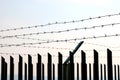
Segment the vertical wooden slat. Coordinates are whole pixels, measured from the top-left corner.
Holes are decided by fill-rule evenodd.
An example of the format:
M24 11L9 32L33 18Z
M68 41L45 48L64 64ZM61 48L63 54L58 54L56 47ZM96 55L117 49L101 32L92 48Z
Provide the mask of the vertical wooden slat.
M106 65L104 63L104 80L106 80Z
M2 56L1 59L1 80L5 80L5 60Z
M38 54L38 58L37 69L37 80L41 80L41 55Z
M4 80L7 80L7 62L5 62L5 71L4 69L5 73Z
M119 65L117 65L118 71L118 80L120 80L120 72Z
M48 80L52 80L52 57L48 52Z
M116 65L114 65L114 80L116 80Z
M79 80L79 63L77 63L77 80Z
M69 75L70 79L70 80L74 80L74 57L72 52L70 52L70 77Z
M89 62L89 80L91 80L91 64Z
M103 76L102 72L103 74L102 68L102 64L100 64L101 69L100 74L101 72L101 80L103 80Z
M62 80L62 55L59 51L58 55L59 53L58 62L58 80Z
M55 80L55 64L53 64L53 80Z
M44 80L44 64L42 62L42 80Z
M23 72L23 60L22 56L19 55L19 59L18 68L18 80L22 80Z
M24 75L24 80L27 80L27 64L25 62L25 70L24 68L25 72L24 70L25 74L24 72L25 77Z
M112 62L112 53L108 48L107 51L107 63L108 67L107 65L108 71L107 69L108 75L108 80L113 80L113 75Z
M99 68L98 63L99 65L98 54L98 53L95 49L94 51L94 58L93 71L93 79L95 80L99 80Z
M63 80L68 80L69 75L68 70L68 64L64 63L66 64L63 64Z
M86 60L86 56L84 51L81 51L81 80L87 80L87 67Z
M10 56L10 80L14 80L14 60L12 56Z
M33 70L32 59L31 55L28 55L28 80L33 80Z

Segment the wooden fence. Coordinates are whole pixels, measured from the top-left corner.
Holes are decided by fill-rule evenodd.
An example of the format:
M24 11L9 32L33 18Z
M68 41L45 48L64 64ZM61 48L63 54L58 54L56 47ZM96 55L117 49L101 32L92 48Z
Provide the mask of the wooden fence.
M71 55L71 52L70 55L70 59L68 63L63 63L63 57L61 53L58 53L58 61L57 74L55 74L55 65L52 61L52 55L48 53L48 57L47 72L47 80L55 80L55 76L57 76L57 80L100 80L98 79L105 80L120 80L120 66L118 65L113 65L112 62L112 50L111 52L108 48L107 50L107 64L100 64L99 61L99 56L97 51L95 49L94 52L94 61L93 65L92 63L87 64L86 61L86 54L85 52L81 50L81 64L77 63L77 66L75 67L74 59L74 55ZM18 69L18 80L22 80L23 78L24 77L24 80L33 80L33 66L34 66L32 62L32 56L30 55L28 55L28 63L24 63L23 62L23 58L20 54L19 56ZM39 53L38 56L37 54L38 58L36 69L36 80L45 80L45 66L42 62L42 57ZM7 69L8 65L4 57L1 57L1 80L7 80L7 73L8 73ZM14 80L14 63L14 59L11 55L10 57L10 80ZM76 72L77 76L76 78L75 73ZM81 72L80 69L80 65L81 67ZM23 75L23 71L24 72L24 76ZM92 65L93 67L93 68L91 67ZM23 66L24 68L24 70L23 70ZM24 64L24 66L22 65ZM76 71L75 70L76 67ZM92 71L93 69L93 73ZM114 74L114 78L113 76Z

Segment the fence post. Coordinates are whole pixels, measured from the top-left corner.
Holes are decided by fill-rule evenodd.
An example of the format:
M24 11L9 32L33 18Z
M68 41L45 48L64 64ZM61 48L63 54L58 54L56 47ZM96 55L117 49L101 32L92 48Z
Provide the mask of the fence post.
M53 80L55 80L55 64L53 64Z
M118 80L120 79L120 74L119 65L117 65L118 71Z
M58 55L59 53L58 62L58 80L63 80L62 77L62 71L63 73L62 64L62 55L59 51Z
M70 77L69 75L70 79L70 80L74 80L74 56L72 52L70 50Z
M81 51L81 80L87 80L87 67L86 60L86 56L84 51Z
M104 63L104 80L106 80L106 65Z
M107 63L108 67L107 65L108 71L107 69L108 73L108 80L113 80L113 75L112 62L112 53L108 48L107 51Z
M24 72L25 77L24 75L24 80L27 80L27 64L25 62L25 67L24 65L25 68L24 70L25 74Z
M18 68L18 80L22 80L22 75L23 77L22 73L23 75L23 67L22 69L23 65L23 60L22 56L19 55L19 59Z
M14 80L14 60L12 56L10 56L10 80Z
M4 80L7 80L7 62L5 62L5 75L4 78L5 76Z
M42 80L44 80L44 64L42 62Z
M89 62L89 80L91 80L91 64Z
M77 63L77 80L79 80L79 63Z
M114 65L114 77L115 79L113 80L116 80L116 65Z
M100 70L101 74L101 80L103 80L103 76L102 72L103 74L102 68L102 64L100 64L100 66L101 72Z
M33 80L33 68L32 59L31 55L28 55L28 80Z
M94 58L93 71L93 76L94 80L99 80L99 68L98 64L99 62L98 57L98 53L95 49L94 51Z
M48 52L48 80L52 80L52 57Z
M38 54L38 58L37 69L36 68L37 72L37 80L41 80L41 55Z
M1 57L1 80L7 80L7 63L5 62L5 58Z

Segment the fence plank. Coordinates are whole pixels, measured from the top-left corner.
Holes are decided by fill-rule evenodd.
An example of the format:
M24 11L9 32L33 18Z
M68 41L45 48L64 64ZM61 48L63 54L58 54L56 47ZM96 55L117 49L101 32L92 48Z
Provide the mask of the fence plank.
M41 56L42 55L38 54L38 58L37 69L36 68L37 72L37 80L41 80Z
M70 77L69 75L70 79L70 80L74 80L74 56L72 52L70 52Z
M102 69L102 64L100 64L100 66L101 72L100 70L101 76L101 80L103 80L103 76L102 72L103 74Z
M48 52L48 80L52 80L52 57Z
M18 66L18 80L22 80L23 72L23 60L22 56L19 55L19 59Z
M62 69L62 62L63 64L62 59L62 55L59 51L58 56L59 54L58 61L58 80L63 80L62 77L62 72L63 74Z
M79 63L77 63L77 80L79 80Z
M118 71L118 80L120 80L120 72L119 65L117 65Z
M4 80L7 80L7 62L5 62L5 71L4 69L5 73Z
M113 75L112 62L112 53L108 48L107 51L107 65L108 71L107 69L108 73L108 80L113 80Z
M106 65L104 63L104 80L106 80Z
M27 80L27 64L25 62L25 70L24 68L25 72L24 70L25 74L24 72L25 77L24 75L24 80Z
M2 56L1 59L1 80L5 80L5 60Z
M114 80L116 80L116 65L114 65Z
M31 55L28 55L28 80L33 80L33 68L32 59Z
M99 62L98 57L98 53L95 49L94 51L94 57L93 70L93 79L95 80L99 80L99 68L98 64Z
M44 80L44 64L42 62L42 80Z
M53 64L53 80L55 80L55 64Z
M89 62L89 80L91 80L91 64Z
M81 51L81 80L87 80L87 67L86 60L86 56L84 51Z
M12 56L10 56L10 80L14 80L14 60Z

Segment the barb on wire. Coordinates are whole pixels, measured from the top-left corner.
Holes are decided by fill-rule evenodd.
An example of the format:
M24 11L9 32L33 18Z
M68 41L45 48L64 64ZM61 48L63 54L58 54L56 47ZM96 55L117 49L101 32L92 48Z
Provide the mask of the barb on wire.
M109 37L115 37L120 36L120 34L117 34L109 35L106 34L102 36L94 36L90 37L76 38L72 39L58 40L52 41L40 42L32 43L28 43L14 44L10 44L6 45L8 44L3 45L5 44L0 44L0 47L6 47L19 46L29 45L33 45L40 44L38 45L48 43L53 43L58 42L56 43L60 42L64 42L75 41L79 40L92 39L102 38Z
M39 39L27 37L28 38L24 37L17 37L19 36L15 37L15 38L20 39L32 40L41 41L52 41L54 40L45 39L47 40L43 39Z
M35 46L23 46L21 47L33 48L43 48L48 49L52 49L65 50L74 50L71 48L64 48L52 47L47 47L43 46L45 47Z
M34 35L47 34L60 33L66 32L75 31L83 29L87 30L88 29L94 29L98 27L103 27L101 28L105 27L110 26L120 25L120 23L110 23L112 24L107 24L95 26L89 27L77 28L64 30L58 31L44 32L31 33L25 34L16 35L6 36L0 37L0 39L10 38L24 36L30 36Z
M112 14L101 16L95 17L91 17L86 19L76 20L71 21L57 22L51 23L40 25L33 26L23 27L10 29L0 30L0 32L14 31L19 30L29 29L33 28L44 27L57 24L64 24L71 23L82 22L90 20L103 18L107 17L118 16L120 15L120 13L116 13L118 14Z

